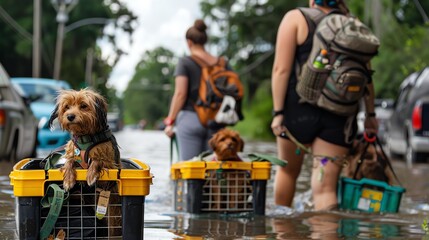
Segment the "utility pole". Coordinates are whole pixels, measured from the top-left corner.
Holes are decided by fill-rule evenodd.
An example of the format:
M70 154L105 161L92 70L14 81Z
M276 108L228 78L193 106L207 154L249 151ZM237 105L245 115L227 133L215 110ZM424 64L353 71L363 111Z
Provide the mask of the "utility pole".
M53 78L59 80L60 76L62 56L63 43L64 37L64 32L65 24L68 20L68 14L72 9L78 2L78 0L51 0L51 2L54 7L57 11L56 21L58 22L57 34L55 54L54 71L54 73Z
M33 64L32 74L33 78L37 78L40 77L41 61L41 8L41 0L34 0L33 13L33 53L32 66Z
M94 50L91 48L90 47L87 51L86 63L85 74L85 81L87 85L87 86L91 87L95 87L95 85L92 80L92 70L93 62Z

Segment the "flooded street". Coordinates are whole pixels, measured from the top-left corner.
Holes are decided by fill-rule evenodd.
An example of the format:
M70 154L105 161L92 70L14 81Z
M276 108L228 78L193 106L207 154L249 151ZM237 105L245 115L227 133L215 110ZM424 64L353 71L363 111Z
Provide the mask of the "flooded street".
M273 202L272 176L267 185L267 191L266 216L255 216L245 213L223 215L215 214L206 214L196 215L174 212L173 207L173 184L170 178L170 140L160 131L143 131L136 129L126 129L116 134L122 158L136 158L149 165L154 178L151 186L150 194L146 197L144 239L192 239L228 239L422 239L426 237L421 225L425 219L429 219L429 182L427 176L429 172L429 164L418 164L411 170L407 169L404 161L394 160L393 165L398 176L407 191L403 194L399 214L379 214L351 213L343 211L317 212L311 211L311 201L309 189L310 171L309 164L305 166L298 180L297 191L294 209L276 207ZM14 197L12 195L12 188L9 184L9 174L12 168L12 164L0 161L0 239L15 239ZM245 153L263 153L275 155L276 147L274 143L252 142L247 141L245 147ZM40 153L41 157L47 153Z

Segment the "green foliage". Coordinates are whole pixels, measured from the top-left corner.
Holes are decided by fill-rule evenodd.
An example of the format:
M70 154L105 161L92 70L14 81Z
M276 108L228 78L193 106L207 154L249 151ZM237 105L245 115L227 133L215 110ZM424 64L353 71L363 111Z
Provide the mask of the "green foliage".
M245 118L243 121L238 123L234 128L239 131L242 136L249 139L270 140L274 139L271 129L271 122L272 118L271 113L272 106L271 85L270 81L263 81L257 91L253 100L251 104L244 106L243 111Z
M429 235L429 227L428 220L426 219L424 219L422 224L421 226L423 231L425 231L426 235Z
M87 57L87 50L92 48L95 52L92 73L92 78L95 79L95 87L102 92L106 92L106 83L112 68L118 59L122 52L119 48L115 48L117 58L113 60L113 64L107 62L107 59L101 57L101 50L96 48L96 40L106 36L103 32L104 25L88 24L90 25L84 25L65 34L63 45L61 71L60 78L70 83L74 89L84 86L85 76L85 65ZM20 34L11 24L4 21L4 18L0 18L1 27L0 30L0 61L11 76L32 76L32 48L33 46L31 36L33 32L33 1L21 0L10 1L6 0L0 0L0 5L21 28L27 35ZM81 20L91 18L96 18L113 19L115 29L121 29L130 34L133 32L133 26L136 21L136 16L130 11L118 0L110 0L106 1L81 1L69 12L69 19L66 26ZM50 1L41 1L42 14L41 21L41 30L42 34L41 41L42 48L41 77L52 78L53 74L55 50L57 32L56 11ZM115 36L110 36L111 43L115 46Z
M161 47L160 47L150 51L146 51L141 61L137 64L135 73L132 79L129 83L124 93L125 119L125 123L138 123L141 119L145 119L149 126L154 126L157 122L159 120L166 116L168 112L169 102L172 95L173 84L173 75L175 58L171 51Z

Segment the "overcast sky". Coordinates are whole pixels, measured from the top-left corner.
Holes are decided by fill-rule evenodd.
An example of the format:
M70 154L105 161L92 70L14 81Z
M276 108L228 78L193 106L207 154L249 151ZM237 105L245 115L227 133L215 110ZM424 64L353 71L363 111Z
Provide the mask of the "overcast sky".
M138 16L138 26L133 35L131 44L129 37L124 33L119 32L115 34L119 36L117 44L122 49L129 54L123 55L120 60L116 65L109 79L108 84L114 86L119 92L123 92L134 73L135 66L139 61L146 50L151 50L159 46L162 46L178 54L188 53L185 38L185 31L192 25L196 19L201 17L199 5L200 0L122 0L128 7L133 12ZM98 42L107 58L111 52L111 47L104 39Z

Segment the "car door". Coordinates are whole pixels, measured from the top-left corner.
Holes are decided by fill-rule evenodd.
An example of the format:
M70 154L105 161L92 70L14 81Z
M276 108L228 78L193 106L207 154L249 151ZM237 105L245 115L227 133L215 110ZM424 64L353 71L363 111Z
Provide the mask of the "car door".
M35 150L37 138L36 136L37 132L37 120L34 115L29 106L29 102L24 101L24 93L18 93L17 86L13 87L11 83L12 96L15 102L17 102L20 107L20 111L22 115L23 123L22 135L20 144L21 148L19 153L20 157L35 157Z
M404 124L406 120L407 104L409 100L409 95L412 88L412 83L407 84L402 86L400 92L396 101L395 102L395 106L394 111L391 116L388 122L388 139L391 151L398 153L404 153L406 148L405 137Z

